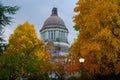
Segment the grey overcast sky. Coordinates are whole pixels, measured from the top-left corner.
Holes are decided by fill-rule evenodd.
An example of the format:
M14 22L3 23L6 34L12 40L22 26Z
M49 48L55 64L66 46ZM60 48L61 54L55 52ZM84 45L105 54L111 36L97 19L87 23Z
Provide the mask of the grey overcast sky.
M69 31L68 40L70 44L73 42L74 38L76 38L77 34L77 32L73 29L74 23L72 21L73 19L72 18L75 14L73 10L76 5L76 2L79 0L1 0L1 2L3 5L16 6L16 5L20 7L20 8L15 15L11 16L15 19L11 20L14 22L10 25L6 26L5 35L6 35L6 39L8 39L9 35L13 33L14 29L20 24L22 24L27 21L30 22L30 23L35 25L35 28L39 37L40 37L40 35L39 31L43 25L45 20L51 15L51 11L53 7L57 7L58 11L58 13L59 17L60 17L64 20L65 24Z

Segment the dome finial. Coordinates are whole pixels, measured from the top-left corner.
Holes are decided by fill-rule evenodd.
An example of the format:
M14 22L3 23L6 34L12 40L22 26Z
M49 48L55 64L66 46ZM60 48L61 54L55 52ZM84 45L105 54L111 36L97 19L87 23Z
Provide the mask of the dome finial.
M52 10L52 15L50 16L56 15L57 17L57 8L55 6Z

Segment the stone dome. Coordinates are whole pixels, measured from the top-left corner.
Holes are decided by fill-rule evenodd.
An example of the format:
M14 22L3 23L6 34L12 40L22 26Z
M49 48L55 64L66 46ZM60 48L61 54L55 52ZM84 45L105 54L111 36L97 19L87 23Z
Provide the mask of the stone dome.
M64 22L59 16L55 15L51 15L45 22L43 26L44 27L50 25L60 25L65 26Z
M62 26L61 28L67 29L66 28L64 21L58 16L57 12L57 8L54 7L52 10L52 12L51 16L47 18L43 25L42 29L41 30L45 29L51 26L52 25L59 25L59 27Z

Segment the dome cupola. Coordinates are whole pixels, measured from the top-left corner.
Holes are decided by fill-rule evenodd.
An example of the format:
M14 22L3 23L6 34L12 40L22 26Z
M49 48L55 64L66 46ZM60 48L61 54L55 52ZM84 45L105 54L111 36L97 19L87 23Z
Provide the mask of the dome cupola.
M52 10L52 12L51 16L56 15L57 17L57 8L54 7Z

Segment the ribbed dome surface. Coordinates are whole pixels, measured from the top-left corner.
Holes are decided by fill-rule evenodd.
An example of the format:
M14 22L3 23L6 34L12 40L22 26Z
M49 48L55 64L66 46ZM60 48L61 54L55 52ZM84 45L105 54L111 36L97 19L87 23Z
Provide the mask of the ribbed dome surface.
M44 27L50 25L60 25L65 26L64 22L61 18L56 15L51 15L45 22L43 26Z

